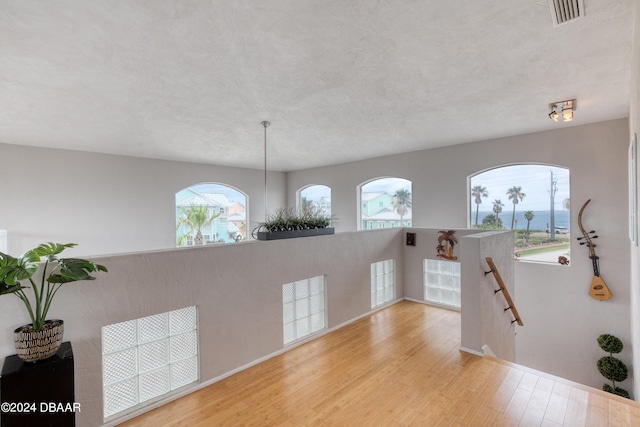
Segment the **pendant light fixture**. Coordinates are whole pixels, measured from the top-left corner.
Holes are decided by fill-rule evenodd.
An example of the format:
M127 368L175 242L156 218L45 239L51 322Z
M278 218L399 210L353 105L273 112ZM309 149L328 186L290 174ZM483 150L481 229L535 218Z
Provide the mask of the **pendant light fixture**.
M268 214L268 209L267 198L268 194L267 179L267 127L271 126L269 121L262 121L261 124L264 128L264 216L266 221Z

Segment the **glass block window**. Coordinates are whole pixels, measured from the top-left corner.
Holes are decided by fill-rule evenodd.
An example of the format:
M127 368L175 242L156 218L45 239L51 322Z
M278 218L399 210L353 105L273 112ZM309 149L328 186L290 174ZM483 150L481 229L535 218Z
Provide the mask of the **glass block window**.
M394 261L393 259L371 263L371 308L374 308L393 300L395 295L395 284Z
M425 301L456 308L460 308L460 262L430 259L424 259L424 297Z
M325 302L326 296L324 276L319 276L306 279L283 285L283 320L284 344L286 345L315 333L326 328L326 306Z
M196 306L182 309L102 327L104 417L107 418L170 392L188 384L198 382L198 343L196 313Z

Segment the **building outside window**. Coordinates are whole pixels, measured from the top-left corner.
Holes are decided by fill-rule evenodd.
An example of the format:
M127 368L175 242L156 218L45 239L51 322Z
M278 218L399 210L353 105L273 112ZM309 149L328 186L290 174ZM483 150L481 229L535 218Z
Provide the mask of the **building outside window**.
M411 181L399 178L380 178L361 185L360 190L361 216L359 225L359 229L366 230L377 228L404 227L411 225L412 211Z
M247 239L247 227L246 214L247 198L243 193L229 186L222 184L205 183L192 186L184 189L176 193L176 246L195 246L213 243L230 243Z
M331 188L323 185L311 185L299 191L298 206L299 210L306 213L310 213L316 215L321 215L331 219Z

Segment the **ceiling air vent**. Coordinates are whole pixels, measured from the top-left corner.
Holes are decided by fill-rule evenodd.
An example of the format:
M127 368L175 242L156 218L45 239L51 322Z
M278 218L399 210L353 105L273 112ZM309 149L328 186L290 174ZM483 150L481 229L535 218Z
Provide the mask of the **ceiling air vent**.
M584 0L549 0L553 22L556 27L581 17L585 16L584 4Z

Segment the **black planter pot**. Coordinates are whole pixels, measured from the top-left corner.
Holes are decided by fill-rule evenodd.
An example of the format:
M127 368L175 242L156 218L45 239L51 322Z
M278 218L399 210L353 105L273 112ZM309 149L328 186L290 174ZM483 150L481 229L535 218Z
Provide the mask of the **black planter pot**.
M297 230L287 231L277 231L273 232L263 231L259 231L257 234L257 240L273 240L294 238L324 235L334 234L334 228L318 228L316 229Z

